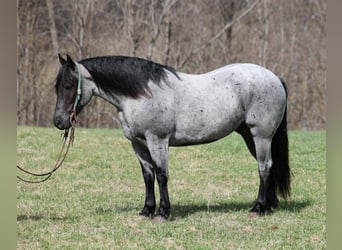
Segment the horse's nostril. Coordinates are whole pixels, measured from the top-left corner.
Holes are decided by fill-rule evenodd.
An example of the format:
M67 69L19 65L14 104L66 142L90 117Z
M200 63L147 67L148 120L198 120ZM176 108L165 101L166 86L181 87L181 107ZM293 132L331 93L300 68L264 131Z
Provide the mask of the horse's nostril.
M59 119L55 119L55 123L54 121L56 127L60 128L61 124L61 121Z

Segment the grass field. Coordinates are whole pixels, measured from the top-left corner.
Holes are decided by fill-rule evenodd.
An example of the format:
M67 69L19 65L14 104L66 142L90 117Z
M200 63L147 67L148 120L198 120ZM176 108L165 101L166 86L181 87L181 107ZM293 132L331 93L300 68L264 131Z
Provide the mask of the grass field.
M172 206L172 216L169 222L160 224L140 218L137 214L143 206L144 198L144 186L140 168L129 142L122 134L121 130L99 129L77 129L75 142L65 163L48 182L41 184L28 184L17 181L17 239L18 249L326 249L326 226L325 132L289 132L290 150L290 162L293 174L292 195L288 201L281 200L280 207L272 215L254 218L248 217L248 212L256 196L258 188L258 178L256 162L249 153L242 140L236 133L212 144L179 148L170 148L169 173L169 189ZM53 168L60 146L60 133L54 128L18 127L17 134L17 154L18 164L28 169L40 172Z

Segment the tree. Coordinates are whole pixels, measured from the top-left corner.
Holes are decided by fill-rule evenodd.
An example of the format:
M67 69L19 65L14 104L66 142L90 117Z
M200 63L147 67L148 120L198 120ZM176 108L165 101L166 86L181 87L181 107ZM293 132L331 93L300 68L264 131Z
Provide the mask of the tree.
M53 89L53 84L59 67L56 52L69 53L75 60L98 55L130 55L149 59L172 66L181 71L192 73L201 73L212 70L229 63L250 62L264 65L286 81L289 90L288 107L288 123L290 128L320 129L325 127L326 77L326 0L299 0L295 1L265 0L190 0L186 1L172 0L38 0L30 1L18 0L18 124L50 126L54 109L55 95ZM104 126L109 127L118 126L117 113L113 106L95 98L85 109L79 119L79 126Z

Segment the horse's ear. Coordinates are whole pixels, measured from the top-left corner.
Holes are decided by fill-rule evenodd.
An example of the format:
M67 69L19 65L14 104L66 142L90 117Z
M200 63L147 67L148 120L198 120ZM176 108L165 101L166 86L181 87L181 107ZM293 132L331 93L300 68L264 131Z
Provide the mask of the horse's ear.
M62 65L64 65L67 61L59 54L61 53L58 53L58 57L61 64Z
M76 65L75 63L71 57L67 54L67 62L71 65L74 70Z

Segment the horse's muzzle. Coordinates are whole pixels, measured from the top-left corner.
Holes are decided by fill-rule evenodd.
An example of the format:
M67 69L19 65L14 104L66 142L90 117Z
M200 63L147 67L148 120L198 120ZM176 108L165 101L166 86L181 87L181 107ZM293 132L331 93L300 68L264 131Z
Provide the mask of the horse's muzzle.
M71 127L71 124L69 119L64 119L60 117L55 117L54 120L54 124L58 129L63 130L67 129Z

